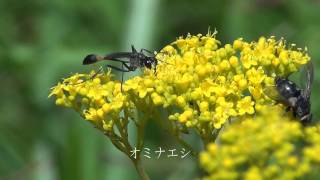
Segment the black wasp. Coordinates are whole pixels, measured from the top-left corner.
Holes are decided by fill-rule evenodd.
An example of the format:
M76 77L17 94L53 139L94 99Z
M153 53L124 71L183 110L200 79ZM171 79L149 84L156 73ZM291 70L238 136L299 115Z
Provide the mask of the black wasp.
M122 72L127 72L134 71L138 68L145 67L149 69L153 67L155 72L156 72L156 67L158 63L157 59L156 59L154 54L150 51L145 49L141 49L139 53L132 44L131 49L132 47L132 52L116 52L105 55L106 56L101 56L93 54L88 55L84 58L83 63L85 65L92 64L102 60L109 60L114 61L121 62L122 66L122 68L117 67L110 65L106 65L106 66L111 68ZM149 56L143 53L145 52L149 53ZM123 80L123 73L122 74L122 82ZM126 59L128 60L123 60Z
M85 57L83 61L83 65L86 65L95 63L102 60L109 60L114 61L121 62L122 66L121 68L111 65L106 65L106 66L111 68L122 72L121 83L121 89L122 91L123 73L126 72L134 71L138 68L145 67L149 69L154 68L154 72L156 73L156 67L158 63L158 60L156 59L154 54L150 51L145 49L141 49L139 53L136 49L135 49L133 45L131 46L132 52L116 52L108 54L104 56L94 55L96 54L90 54ZM93 75L93 77L97 75L101 69L97 72L97 73ZM143 53L145 52L149 53L149 56ZM128 59L126 60L123 59Z
M275 79L275 83L276 89L280 96L282 96L277 100L282 103L288 107L287 110L292 110L294 117L299 118L302 124L305 125L310 123L312 119L312 115L310 111L311 107L310 98L311 94L311 90L313 79L313 66L311 61L309 61L309 62L306 66L306 77L305 88L303 89L298 88L298 86L287 78L276 77Z

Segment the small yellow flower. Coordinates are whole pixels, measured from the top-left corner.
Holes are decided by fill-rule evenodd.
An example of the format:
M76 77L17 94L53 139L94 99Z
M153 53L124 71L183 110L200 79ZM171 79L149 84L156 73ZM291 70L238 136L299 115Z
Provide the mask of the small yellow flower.
M252 66L256 66L258 63L257 59L253 56L248 54L246 54L240 57L242 58L240 59L242 63L244 68L248 69ZM245 50L249 51L251 50L247 49Z
M260 66L258 69L252 68L246 72L246 75L250 83L254 85L258 84L262 84L261 83L264 79L267 76L264 73L263 69Z
M243 100L238 101L237 106L239 114L240 115L244 115L245 113L252 114L255 112L254 109L254 103L251 99L251 96L247 96L242 99Z

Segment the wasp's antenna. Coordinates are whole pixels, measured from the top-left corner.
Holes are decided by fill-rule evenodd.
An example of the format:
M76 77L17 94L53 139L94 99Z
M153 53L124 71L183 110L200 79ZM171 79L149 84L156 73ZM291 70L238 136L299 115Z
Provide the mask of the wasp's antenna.
M137 53L137 50L133 47L135 46L131 45L132 51L132 52Z

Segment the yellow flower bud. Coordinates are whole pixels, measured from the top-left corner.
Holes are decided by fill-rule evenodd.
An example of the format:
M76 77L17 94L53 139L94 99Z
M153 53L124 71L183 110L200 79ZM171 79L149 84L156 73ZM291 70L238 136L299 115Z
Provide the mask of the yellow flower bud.
M153 87L154 82L150 79L145 79L144 81L144 85L147 87Z
M184 107L186 105L186 101L185 101L184 97L180 96L178 96L176 100L177 104L181 107Z
M231 58L230 56L229 63L230 63L233 68L234 66L234 68L238 66L238 58L236 56L232 56Z
M235 49L239 49L237 50L242 49L243 43L242 38L238 39L233 42L233 48Z
M272 65L276 67L277 66L278 66L280 62L279 58L274 58L272 61Z
M79 91L79 94L83 96L85 96L88 92L86 88L82 87Z
M101 108L97 110L97 114L99 117L99 118L103 119L104 117L104 112Z
M156 88L156 92L160 94L164 92L164 87L160 85L161 86L157 86Z
M180 115L178 120L180 121L178 122L185 123L187 120L187 118L185 114L182 114Z
M227 158L223 160L223 166L227 168L228 168L232 167L234 163L232 159L228 158Z
M81 103L87 105L89 103L89 99L87 98L82 98L81 101Z
M206 152L201 152L199 158L199 159L201 163L204 167L208 165L210 162L211 164L211 161L210 154Z
M177 119L175 115L169 115L168 119L171 120L176 120Z
M104 105L103 103L102 109L104 113L108 113L111 109L111 108L110 104L106 103Z
M162 50L162 51L167 53L170 54L175 54L176 53L176 49L170 45L165 46Z
M205 67L201 65L197 65L195 68L196 71L199 76L201 77L205 76L207 72L206 73L206 68Z
M220 64L220 66L219 67L223 70L229 70L230 68L230 66L229 61L225 60L223 60Z
M61 106L65 104L65 103L64 99L60 98L59 98L57 99L56 99L55 103L57 104L55 105Z
M190 108L190 110L186 110L184 113L187 118L191 118L193 114L193 112Z
M152 99L154 104L157 105L163 104L163 101L161 97L157 95L158 96L153 97Z
M93 81L94 84L100 84L101 82L100 78L94 78Z
M72 101L75 100L75 96L70 95L69 97L68 95L68 100Z
M185 124L188 128L195 126L194 125L191 121L187 121Z
M203 112L208 111L209 107L209 103L206 101L202 101L199 106L200 111Z
M296 166L298 162L298 160L296 156L292 156L288 157L288 158L287 162L289 166Z

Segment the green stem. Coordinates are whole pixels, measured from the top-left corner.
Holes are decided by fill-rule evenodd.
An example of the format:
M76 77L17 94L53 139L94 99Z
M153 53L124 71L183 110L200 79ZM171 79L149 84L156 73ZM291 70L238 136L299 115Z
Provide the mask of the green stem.
M199 152L198 152L189 144L180 136L180 132L176 125L175 126L175 122L170 121L167 117L166 121L159 121L163 123L161 125L165 127L168 127L168 131L173 135L180 144L182 146L191 152L192 156L196 158L198 158L198 156ZM160 118L160 115L158 111L155 111L154 114L158 115ZM168 109L168 114L172 114L173 113L169 110ZM164 126L163 122L167 122L166 126L165 124Z
M181 138L179 134L175 136L178 142L185 148L190 151L192 155L194 158L198 158L198 154L200 153L195 150L194 149L193 147Z
M139 175L141 179L142 180L150 180L149 176L148 176L143 167L141 163L140 158L136 158L138 159L132 159L132 160Z
M209 143L212 143L216 141L214 140L216 140L218 136L220 131L222 128L218 129L215 129L212 133L212 131L209 130L211 129L206 129L205 133L199 133L201 138L203 142L204 148L206 148Z

